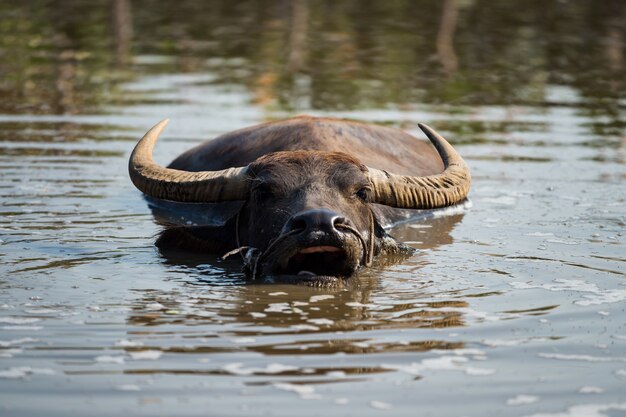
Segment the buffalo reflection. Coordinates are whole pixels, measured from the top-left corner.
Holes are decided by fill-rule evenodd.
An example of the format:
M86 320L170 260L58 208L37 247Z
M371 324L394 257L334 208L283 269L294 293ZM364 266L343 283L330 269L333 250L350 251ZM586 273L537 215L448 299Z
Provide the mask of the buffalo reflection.
M267 355L304 354L331 354L335 353L360 354L395 351L402 352L421 352L436 349L456 349L464 347L464 343L433 339L389 342L376 341L360 336L352 337L351 333L375 330L460 327L465 325L463 312L470 304L462 300L420 301L420 296L427 300L428 294L415 294L414 302L398 303L373 303L370 296L378 288L378 279L369 277L353 288L312 295L310 288L295 286L251 286L231 287L227 297L222 293L217 296L195 296L194 291L173 293L157 291L146 292L135 304L128 318L129 325L146 327L135 334L156 335L165 333L185 338L184 347L158 348L171 352L210 353L237 351L250 351ZM264 343L263 339L271 337L272 342ZM155 329L160 326L168 330Z
M301 354L330 354L334 353L359 354L394 351L420 352L435 349L457 349L463 347L464 343L430 339L393 342L371 340L361 335L351 334L377 330L402 329L439 329L466 326L465 312L469 306L468 302L451 295L450 299L434 300L428 290L430 282L415 275L415 282L423 282L409 298L399 299L389 296L383 288L383 280L394 272L382 269L398 260L380 257L374 265L338 287L320 289L291 285L258 285L249 282L235 272L238 262L215 261L213 285L207 285L202 268L208 258L185 258L180 254L163 254L164 260L184 281L177 291L145 290L135 302L128 318L129 324L144 327L140 334L178 334L185 339L185 347L169 347L167 351L178 350L198 353L205 352L250 351L270 355ZM433 248L452 242L450 231L462 219L460 215L432 219L421 223L419 229L407 224L394 229L395 234L420 249ZM427 254L419 252L409 260L412 275L420 269ZM255 342L239 344L225 339L229 337ZM219 285L223 276L230 276L229 285ZM263 342L270 335L272 342ZM405 265L396 267L406 271Z

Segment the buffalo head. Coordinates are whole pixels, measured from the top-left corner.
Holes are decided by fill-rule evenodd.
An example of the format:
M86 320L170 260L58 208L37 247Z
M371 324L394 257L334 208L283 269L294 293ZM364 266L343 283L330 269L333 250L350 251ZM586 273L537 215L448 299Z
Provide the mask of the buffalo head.
M371 206L376 204L405 209L433 209L458 203L466 198L470 183L469 170L461 157L445 139L425 125L419 125L435 146L443 161L445 169L442 173L423 177L403 176L368 167L347 153L316 150L283 151L267 153L245 166L215 171L192 172L161 167L152 160L152 150L167 121L162 121L150 130L137 145L131 156L129 166L130 177L137 188L152 198L190 203L212 203L239 200L245 202L240 210L221 228L198 228L189 233L189 238L201 242L210 242L208 250L242 254L245 270L251 278L260 277L299 282L329 283L352 275L360 266L368 266L376 254L398 252L407 248L387 235L377 220Z

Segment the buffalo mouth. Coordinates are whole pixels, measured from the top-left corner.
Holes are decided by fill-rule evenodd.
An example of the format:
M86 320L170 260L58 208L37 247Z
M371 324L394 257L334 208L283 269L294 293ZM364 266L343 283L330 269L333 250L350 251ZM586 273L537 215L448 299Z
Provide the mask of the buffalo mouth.
M361 251L358 240L349 236L343 236L339 238L335 236L331 239L319 239L285 242L290 247L279 251L264 264L262 274L267 282L281 282L314 285L329 285L338 283L343 279L347 278L354 274L360 263Z
M325 246L314 246L301 249L288 260L287 265L286 272L302 277L307 278L317 276L336 276L341 275L344 271L347 257L347 253L339 247L323 245Z

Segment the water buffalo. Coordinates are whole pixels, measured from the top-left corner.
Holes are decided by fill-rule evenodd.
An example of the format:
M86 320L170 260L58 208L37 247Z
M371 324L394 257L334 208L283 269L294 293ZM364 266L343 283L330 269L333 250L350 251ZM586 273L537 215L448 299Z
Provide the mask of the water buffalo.
M129 159L129 173L134 185L156 203L178 202L178 207L201 207L224 220L218 224L169 227L156 242L159 247L176 247L220 254L240 253L244 261L244 270L249 277L319 285L332 283L351 276L362 266L369 266L376 255L402 252L408 248L388 235L383 228L422 210L440 208L464 202L470 189L470 172L464 160L445 139L426 125L419 125L436 149L400 130L338 119L301 116L282 121L267 123L229 133L195 147L176 158L167 168L157 165L152 158L153 148L168 120L158 123L140 140Z

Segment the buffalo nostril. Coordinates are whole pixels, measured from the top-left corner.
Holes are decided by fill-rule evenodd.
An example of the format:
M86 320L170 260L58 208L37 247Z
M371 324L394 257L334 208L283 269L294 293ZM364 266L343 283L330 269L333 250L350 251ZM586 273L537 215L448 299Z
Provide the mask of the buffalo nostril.
M338 216L333 219L333 227L336 228L336 227L341 225L345 225L348 223L345 217Z

